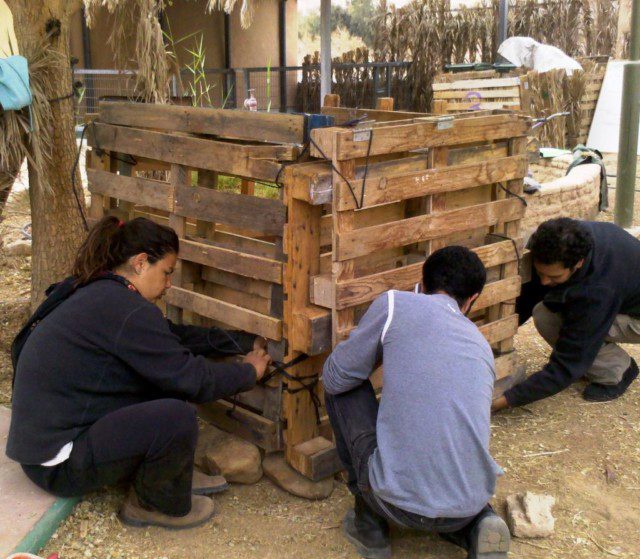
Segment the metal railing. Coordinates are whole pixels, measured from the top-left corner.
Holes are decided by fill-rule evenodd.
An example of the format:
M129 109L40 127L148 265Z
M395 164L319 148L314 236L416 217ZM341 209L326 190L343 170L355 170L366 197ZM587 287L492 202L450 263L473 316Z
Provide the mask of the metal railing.
M214 107L241 108L253 89L260 110L281 111L318 111L320 106L320 66L316 64L301 66L261 67L236 68L232 69L212 68L204 70L210 87L207 103ZM402 90L408 87L404 82L411 62L369 62L365 63L338 63L332 65L332 90L344 97L343 104L351 106L374 107L378 97L395 97L397 109L405 108L402 98L407 97ZM82 94L77 104L77 122L83 122L87 113L96 113L99 99L118 97L135 98L135 73L129 70L93 69L74 69L74 80L83 82ZM190 90L189 84L190 76L184 69L179 78L173 77L171 85L171 96L177 98L189 96Z

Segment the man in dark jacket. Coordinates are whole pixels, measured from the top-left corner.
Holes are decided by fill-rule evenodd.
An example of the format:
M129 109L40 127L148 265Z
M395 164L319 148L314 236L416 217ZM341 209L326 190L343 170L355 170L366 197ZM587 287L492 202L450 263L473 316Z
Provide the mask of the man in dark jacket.
M532 281L525 285L517 305L521 324L533 315L537 330L553 348L550 360L544 368L508 391L493 403L493 410L522 405L556 394L584 376L590 381L582 395L588 401L607 401L619 398L638 375L638 364L616 343L640 343L640 242L622 229L610 223L586 222L563 217L542 223L529 242L534 266Z

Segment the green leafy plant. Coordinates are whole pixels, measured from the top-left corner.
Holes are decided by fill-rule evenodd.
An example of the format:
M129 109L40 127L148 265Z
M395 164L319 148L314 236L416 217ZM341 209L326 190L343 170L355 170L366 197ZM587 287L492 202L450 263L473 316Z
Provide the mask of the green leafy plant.
M195 107L212 106L211 93L215 85L210 84L207 78L206 69L206 55L203 42L203 35L201 31L199 37L195 39L194 48L185 50L192 56L191 62L185 66L191 76L191 80L189 84L188 90L192 98L192 105Z

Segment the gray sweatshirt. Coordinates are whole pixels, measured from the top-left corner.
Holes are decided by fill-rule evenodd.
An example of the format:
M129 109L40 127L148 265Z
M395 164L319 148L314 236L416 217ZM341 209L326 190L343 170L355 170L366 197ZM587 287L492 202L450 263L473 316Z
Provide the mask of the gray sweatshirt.
M325 390L331 394L339 394L355 388L370 376L377 362L382 358L384 383L377 422L377 448L371 457L369 464L371 486L377 496L401 509L431 518L459 518L475 515L492 497L497 476L503 473L489 453L490 427L490 409L495 372L491 348L475 325L461 313L455 300L446 295L428 295L390 290L375 300L348 339L338 345L325 363L323 377Z

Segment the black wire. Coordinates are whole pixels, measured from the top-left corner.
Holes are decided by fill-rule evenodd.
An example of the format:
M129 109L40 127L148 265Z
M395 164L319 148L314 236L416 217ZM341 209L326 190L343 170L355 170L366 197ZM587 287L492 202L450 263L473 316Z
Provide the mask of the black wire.
M350 182L334 165L330 158L327 157L319 146L315 142L311 137L309 142L319 151L323 158L329 162L333 171L334 171L345 181L354 200L357 209L360 209L359 202L356 196L353 188Z
M75 89L68 94L60 97L49 99L46 100L51 103L67 99L74 97L75 93Z
M281 175L285 168L290 165L298 163L305 153L309 148L310 144L307 142L295 160L290 162L283 163L280 168L276 176L275 181L275 185L264 183L258 183L260 184L264 184L271 187L283 188L284 184L280 180Z

